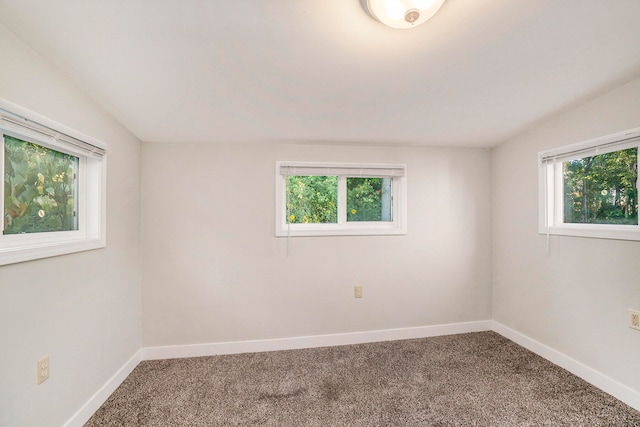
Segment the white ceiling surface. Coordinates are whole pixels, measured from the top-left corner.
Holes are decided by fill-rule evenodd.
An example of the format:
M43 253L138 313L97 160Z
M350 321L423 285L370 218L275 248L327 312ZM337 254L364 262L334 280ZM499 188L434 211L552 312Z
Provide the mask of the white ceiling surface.
M425 24L410 30L392 30L373 20L357 0L0 0L0 21L65 74L143 141L221 143L252 142L308 142L489 147L506 140L558 111L640 76L640 0L447 0L438 14Z

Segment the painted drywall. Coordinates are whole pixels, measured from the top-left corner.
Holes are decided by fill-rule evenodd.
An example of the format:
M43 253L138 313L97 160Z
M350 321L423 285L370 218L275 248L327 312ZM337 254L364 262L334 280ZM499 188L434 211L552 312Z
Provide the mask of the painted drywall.
M538 174L537 155L539 151L622 131L640 126L640 80L635 80L593 100L553 118L520 137L499 146L492 151L492 177L494 246L493 269L493 319L568 356L633 389L640 392L640 332L628 328L628 308L640 309L640 242L551 236L548 248L546 236L538 234Z
M107 248L0 267L0 426L61 426L140 349L139 190L140 142L80 92L67 80L4 27L0 25L0 50L4 59L0 71L0 97L100 140L108 144L107 201ZM50 356L50 379L36 386L36 361L46 355Z
M402 148L324 145L258 144L223 146L143 144L142 165L143 346L148 347L306 336L486 320L491 318L490 259L491 255L489 150L479 149ZM398 236L275 237L275 164L276 160L407 163L408 235ZM364 298L354 299L354 284L363 286Z

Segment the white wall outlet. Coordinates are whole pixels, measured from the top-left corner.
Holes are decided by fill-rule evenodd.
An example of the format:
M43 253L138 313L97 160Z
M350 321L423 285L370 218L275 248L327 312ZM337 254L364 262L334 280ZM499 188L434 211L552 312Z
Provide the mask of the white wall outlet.
M363 291L362 286L355 286L354 289L354 298L362 298L363 296Z
M638 311L630 309L629 312L629 327L635 329L640 330L640 311Z
M47 356L37 362L37 384L40 384L49 378L50 370L50 365L49 356Z

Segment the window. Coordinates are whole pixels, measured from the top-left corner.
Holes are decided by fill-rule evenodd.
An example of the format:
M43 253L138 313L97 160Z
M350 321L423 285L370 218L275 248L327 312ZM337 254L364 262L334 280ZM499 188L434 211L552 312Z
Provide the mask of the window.
M540 153L540 232L550 234L631 240L640 240L640 227L638 223L638 148L640 144L640 128Z
M276 162L276 236L360 235L406 234L406 165L284 162Z
M106 155L103 143L88 138L51 121L0 99L0 168L3 178L3 185L0 189L3 216L2 229L0 236L0 265L98 248L105 246L105 187Z
M4 203L4 235L77 230L77 189L78 185L77 174L79 161L77 157L4 134L4 182L5 186Z

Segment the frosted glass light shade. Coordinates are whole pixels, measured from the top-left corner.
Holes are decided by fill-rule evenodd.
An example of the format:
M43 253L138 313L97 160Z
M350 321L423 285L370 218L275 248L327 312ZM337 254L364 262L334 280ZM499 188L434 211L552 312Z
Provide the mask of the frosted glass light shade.
M425 22L433 16L441 7L445 0L367 0L368 7L371 14L378 20L389 27L401 29L413 28Z

